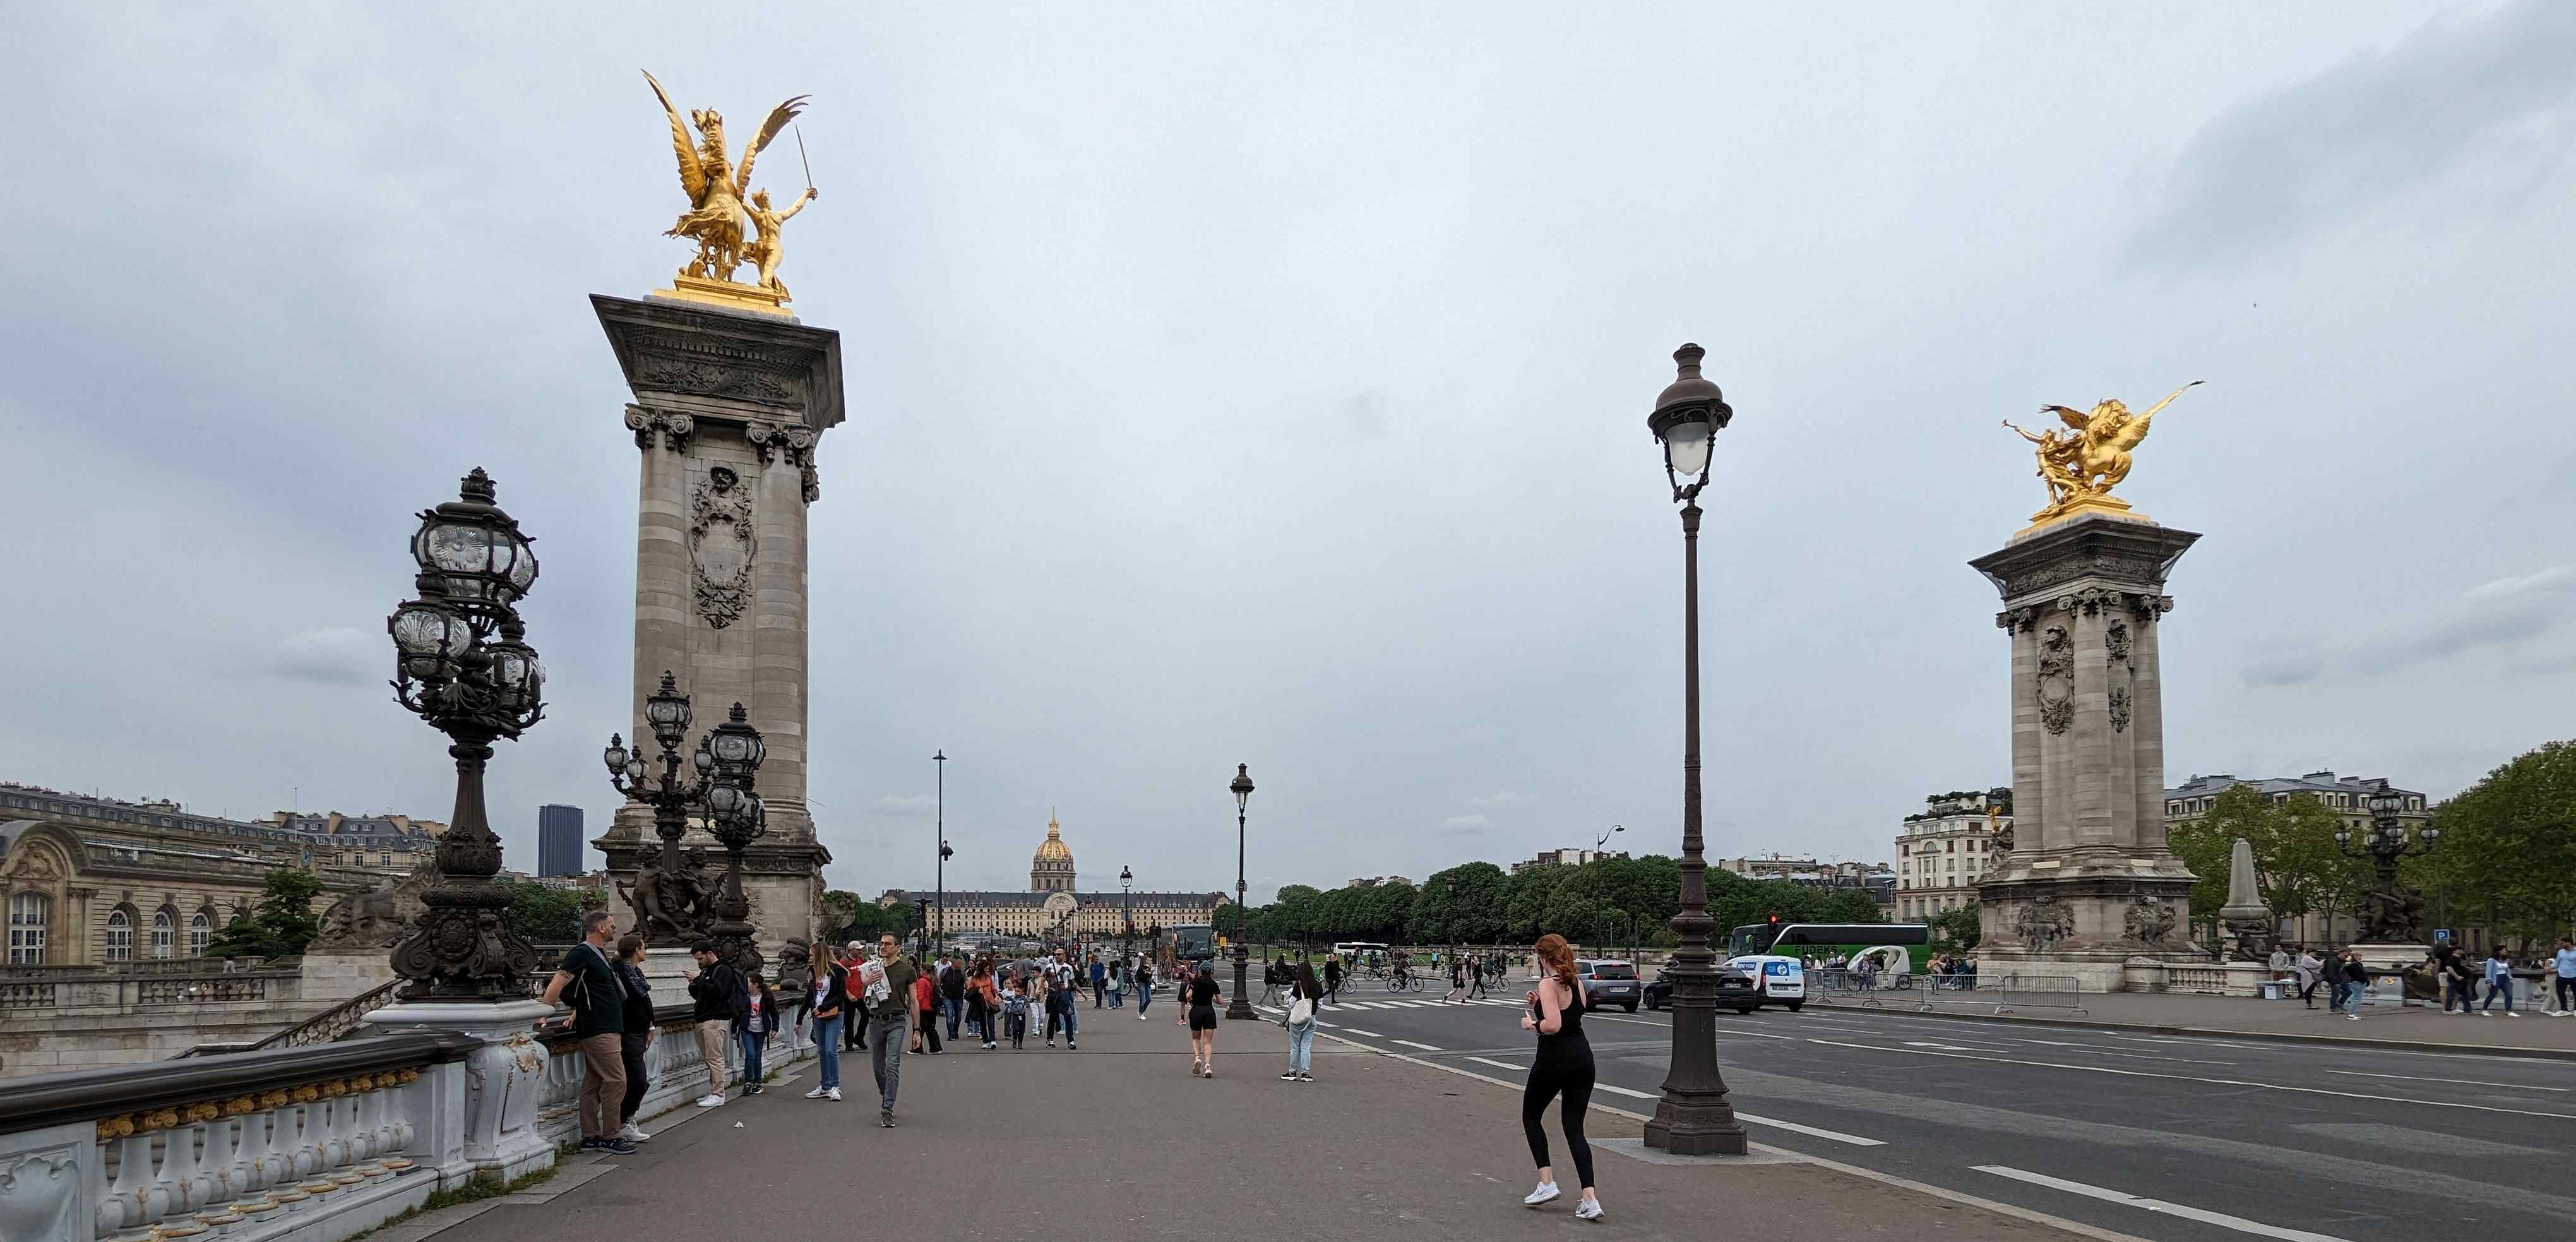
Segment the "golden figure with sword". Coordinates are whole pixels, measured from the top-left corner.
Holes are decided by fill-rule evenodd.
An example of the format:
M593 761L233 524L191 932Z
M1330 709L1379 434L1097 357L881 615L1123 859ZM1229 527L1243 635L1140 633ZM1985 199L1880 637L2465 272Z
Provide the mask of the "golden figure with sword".
M667 296L780 314L790 297L775 273L783 253L782 225L820 195L812 187L808 165L808 188L785 210L774 209L766 191L749 191L755 159L799 114L807 96L792 97L771 110L756 136L742 150L737 162L728 153L721 114L711 109L691 111L687 123L649 71L644 76L667 115L682 189L691 203L666 235L695 241L697 255L678 272ZM748 262L758 270L758 284L744 285L734 279L735 270ZM696 129L697 142L690 141L691 125Z

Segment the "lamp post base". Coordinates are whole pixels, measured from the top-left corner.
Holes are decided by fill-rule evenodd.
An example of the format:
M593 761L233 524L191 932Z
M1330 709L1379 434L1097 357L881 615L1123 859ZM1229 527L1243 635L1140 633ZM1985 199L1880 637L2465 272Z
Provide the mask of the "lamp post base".
M1232 996L1225 1015L1226 1020L1257 1020L1258 1016L1253 1009L1248 995L1248 948L1239 944L1235 947Z

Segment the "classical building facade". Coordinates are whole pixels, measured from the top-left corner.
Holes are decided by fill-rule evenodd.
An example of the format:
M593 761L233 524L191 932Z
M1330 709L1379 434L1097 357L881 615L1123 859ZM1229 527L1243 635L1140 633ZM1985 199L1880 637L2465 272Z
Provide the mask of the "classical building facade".
M1977 883L1993 865L1999 842L2012 825L2010 789L1929 795L1925 810L1905 817L1897 840L1895 918L1914 922L1948 911L1977 906Z
M1231 899L1214 892L1123 891L1079 892L1073 855L1062 838L1060 824L1051 816L1046 837L1033 856L1028 891L947 890L944 895L944 928L947 935L986 934L1038 938L1052 933L1099 939L1117 936L1130 916L1138 930L1215 922L1217 909ZM892 888L878 898L880 907L906 904L939 895Z
M2218 796L2236 785L2252 786L2274 804L2287 803L2293 796L2308 795L2344 820L2349 829L2357 834L2371 828L2370 797L2386 782L2385 778L2362 778L2339 775L2329 769L2294 777L2243 778L2230 774L2192 775L2184 783L2165 789L2165 820L2168 828L2201 819L2213 809ZM2300 944L2340 944L2359 934L2356 920L2350 910L2309 913L2283 922L2278 930L2285 940ZM2398 817L2410 832L2423 826L2431 818L2423 792L2399 788L2406 802ZM2472 948L2482 948L2490 942L2483 928L2462 928L2458 938Z
M261 821L236 821L190 813L167 801L128 802L0 783L0 906L8 923L9 966L92 966L201 956L216 929L252 907L270 871L286 867L313 871L326 887L316 911L340 893L364 890L404 876L431 852L445 825L398 816L311 815L283 812Z

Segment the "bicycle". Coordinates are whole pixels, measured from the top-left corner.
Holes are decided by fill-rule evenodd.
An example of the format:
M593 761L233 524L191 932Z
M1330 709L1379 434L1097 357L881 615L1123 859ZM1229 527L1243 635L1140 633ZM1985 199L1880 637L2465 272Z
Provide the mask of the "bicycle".
M1388 991L1393 992L1420 991L1423 987L1423 981L1419 976L1407 971L1396 971L1388 978Z

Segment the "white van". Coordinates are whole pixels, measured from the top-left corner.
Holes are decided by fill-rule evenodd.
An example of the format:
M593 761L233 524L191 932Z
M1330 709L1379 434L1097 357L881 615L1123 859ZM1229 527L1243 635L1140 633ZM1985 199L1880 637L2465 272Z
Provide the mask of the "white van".
M1755 980L1755 1004L1778 1004L1796 1013L1805 1001L1805 966L1800 958L1777 955L1748 955L1728 959L1727 966L1742 971Z

